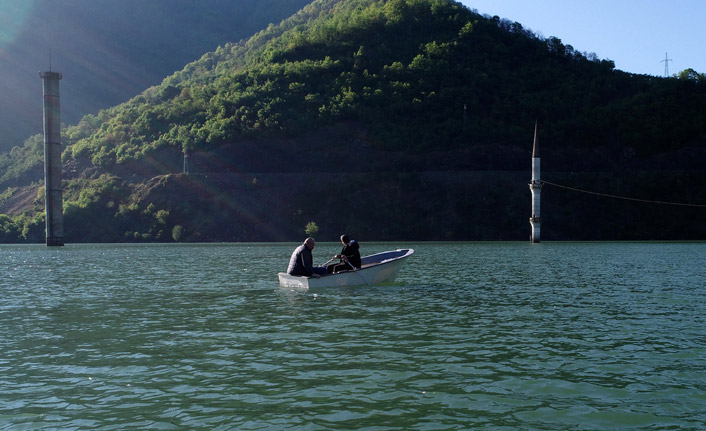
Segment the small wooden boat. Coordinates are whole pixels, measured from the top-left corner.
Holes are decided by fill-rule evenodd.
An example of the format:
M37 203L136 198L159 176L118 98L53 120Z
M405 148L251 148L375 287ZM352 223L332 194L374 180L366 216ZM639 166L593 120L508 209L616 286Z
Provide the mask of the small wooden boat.
M361 261L361 269L344 271L319 277L293 276L283 272L278 274L281 287L310 288L354 286L365 285L370 285L394 281L405 259L414 253L414 249L398 249L393 251L388 251L363 257Z

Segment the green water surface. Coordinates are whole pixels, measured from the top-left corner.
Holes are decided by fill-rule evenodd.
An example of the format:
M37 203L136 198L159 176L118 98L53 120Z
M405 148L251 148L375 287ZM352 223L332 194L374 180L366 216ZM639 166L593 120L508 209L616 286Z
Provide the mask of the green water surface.
M294 244L68 245L60 249L37 246L0 246L0 429L155 430L652 430L706 429L706 244L702 243L362 243L363 254L398 248L416 248L395 283L383 286L305 290L279 288L276 273L285 269ZM338 244L318 243L314 261L323 262L340 249Z

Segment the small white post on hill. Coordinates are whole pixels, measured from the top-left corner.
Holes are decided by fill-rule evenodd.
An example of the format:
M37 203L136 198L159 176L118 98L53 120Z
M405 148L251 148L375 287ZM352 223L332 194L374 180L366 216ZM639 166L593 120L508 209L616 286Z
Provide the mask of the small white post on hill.
M190 171L190 165L189 150L185 148L183 150L183 174L189 175Z

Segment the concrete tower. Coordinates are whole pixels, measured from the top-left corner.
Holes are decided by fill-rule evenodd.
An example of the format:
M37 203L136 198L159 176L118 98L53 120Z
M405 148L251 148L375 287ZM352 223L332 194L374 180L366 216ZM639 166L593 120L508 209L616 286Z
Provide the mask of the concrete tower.
M45 195L46 221L46 246L64 246L63 219L62 182L61 147L60 118L60 102L59 81L63 76L59 73L49 71L40 73L43 83L44 151Z
M531 225L531 232L530 239L532 243L540 243L540 229L541 225L540 210L540 201L542 186L540 179L540 156L538 139L537 134L537 123L535 123L534 140L532 158L532 180L529 184L532 196L532 215L529 220Z

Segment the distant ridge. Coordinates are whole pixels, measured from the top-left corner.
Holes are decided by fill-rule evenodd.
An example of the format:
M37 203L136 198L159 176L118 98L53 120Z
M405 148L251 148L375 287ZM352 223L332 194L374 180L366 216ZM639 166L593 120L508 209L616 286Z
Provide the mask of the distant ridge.
M0 42L0 101L0 151L7 151L33 134L42 132L41 113L41 86L36 75L39 70L48 70L51 47L51 67L65 75L62 85L65 102L62 113L66 124L76 124L83 116L125 101L152 85L158 84L165 76L220 45L246 38L273 22L277 23L307 4L308 0L151 0L92 1L73 0L26 0L0 12L8 15L4 21L18 24L13 36Z
M124 103L88 116L65 130L66 222L77 241L173 241L172 229L179 230L178 241L245 241L297 239L303 226L312 219L326 230L358 232L375 239L406 240L526 239L529 173L534 123L541 117L543 178L579 188L601 184L607 195L646 196L663 201L704 202L704 161L706 157L706 78L692 74L666 79L617 72L612 62L581 53L555 38L542 39L514 22L479 15L456 2L445 0L316 0L279 24L270 25L250 38L218 47ZM645 239L706 238L706 228L699 214L671 209L644 211L635 206L587 205L580 197L564 196L559 202L543 196L543 239ZM0 158L0 186L20 188L37 181L41 157L36 139ZM28 241L37 234L39 201L7 223L17 240ZM189 150L191 175L182 175L183 152ZM589 223L598 216L597 208L607 223Z

